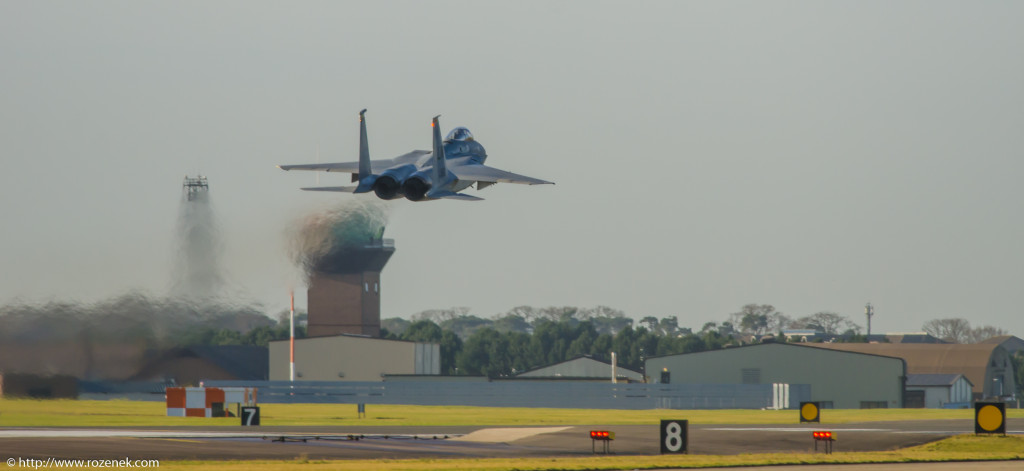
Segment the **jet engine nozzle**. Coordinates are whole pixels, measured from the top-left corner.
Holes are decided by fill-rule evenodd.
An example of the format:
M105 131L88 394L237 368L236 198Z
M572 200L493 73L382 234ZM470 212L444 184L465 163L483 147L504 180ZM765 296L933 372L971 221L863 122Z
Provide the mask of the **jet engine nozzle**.
M424 176L418 175L409 178L402 183L402 190L406 198L411 201L419 201L423 199L432 186L429 180Z
M403 195L401 194L402 187L400 183L393 177L389 175L382 175L376 179L372 188L375 193L380 199L389 200L399 198Z

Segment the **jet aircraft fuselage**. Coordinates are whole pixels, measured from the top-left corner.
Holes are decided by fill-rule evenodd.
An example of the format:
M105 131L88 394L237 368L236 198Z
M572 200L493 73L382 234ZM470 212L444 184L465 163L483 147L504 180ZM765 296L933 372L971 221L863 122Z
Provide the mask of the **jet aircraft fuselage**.
M501 170L484 165L487 155L484 148L466 127L457 127L450 132L445 139L441 140L438 116L432 120L433 147L432 151L418 150L387 160L370 160L367 139L364 109L360 114L360 144L359 161L325 164L283 165L278 167L284 170L307 170L352 173L352 182L359 182L357 186L303 188L304 190L361 193L373 191L377 197L387 200L404 197L413 201L441 199L481 200L481 198L459 192L475 184L478 190L499 182L527 184L546 184L550 182Z

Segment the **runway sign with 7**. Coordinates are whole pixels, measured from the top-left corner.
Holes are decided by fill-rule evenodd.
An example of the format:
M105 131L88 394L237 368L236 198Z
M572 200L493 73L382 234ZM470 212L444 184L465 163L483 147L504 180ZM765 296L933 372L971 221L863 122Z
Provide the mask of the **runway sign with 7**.
M241 408L241 426L260 426L260 409L257 405L257 407L246 406Z

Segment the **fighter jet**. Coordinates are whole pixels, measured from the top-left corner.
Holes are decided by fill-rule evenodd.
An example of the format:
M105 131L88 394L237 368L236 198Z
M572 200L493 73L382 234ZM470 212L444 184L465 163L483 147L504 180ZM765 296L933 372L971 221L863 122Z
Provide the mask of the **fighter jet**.
M484 148L466 127L455 127L442 142L438 115L432 121L433 151L417 150L387 160L370 160L364 108L360 113L360 137L359 158L357 162L292 165L278 165L283 170L302 170L351 173L354 186L308 187L302 190L359 193L374 192L380 199L389 200L403 197L412 201L426 201L440 199L450 199L476 201L483 199L459 192L475 184L477 190L500 182L533 185L554 183L501 170L484 165L487 156Z

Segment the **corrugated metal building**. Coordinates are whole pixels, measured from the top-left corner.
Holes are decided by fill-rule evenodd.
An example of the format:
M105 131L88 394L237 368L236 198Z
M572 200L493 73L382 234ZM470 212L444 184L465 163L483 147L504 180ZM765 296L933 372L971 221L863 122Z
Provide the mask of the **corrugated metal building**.
M611 364L583 355L569 360L530 370L517 374L515 378L544 379L562 379L606 381L611 382L612 372ZM617 380L621 382L643 382L643 374L617 365L616 370Z
M306 381L382 381L384 375L440 375L440 344L381 339L351 335L332 336L300 339L295 340L296 379ZM270 365L269 370L270 381L289 380L289 340L269 342Z
M1007 350L1008 354L1013 355L1019 351L1024 351L1024 339L1010 335L1004 335L990 338L978 343L987 344L996 344Z
M973 395L974 399L1013 395L1015 376L1007 350L998 344L943 344L824 343L820 344L807 344L817 348L880 355L902 358L906 361L908 374L964 374L973 385Z
M835 351L811 347L805 344L765 343L717 350L650 358L644 363L650 381L677 384L770 384L774 383L807 384L811 385L811 400L821 402L824 408L902 408L906 365L902 359L877 355Z
M906 386L906 407L911 408L915 407L926 408L959 407L969 407L972 397L972 389L973 385L963 374L908 374Z

